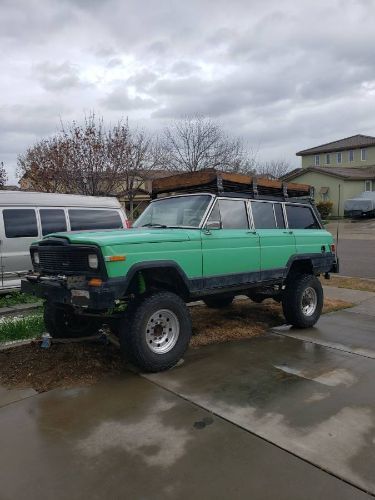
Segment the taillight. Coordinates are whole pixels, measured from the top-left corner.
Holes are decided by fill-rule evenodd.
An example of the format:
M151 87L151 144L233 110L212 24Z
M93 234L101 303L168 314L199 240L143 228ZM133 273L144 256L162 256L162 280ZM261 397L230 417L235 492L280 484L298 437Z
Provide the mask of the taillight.
M123 225L125 229L130 229L132 225L131 226L131 221L127 220L125 220Z
M330 249L332 253L336 253L336 246L335 244L331 244L330 247Z

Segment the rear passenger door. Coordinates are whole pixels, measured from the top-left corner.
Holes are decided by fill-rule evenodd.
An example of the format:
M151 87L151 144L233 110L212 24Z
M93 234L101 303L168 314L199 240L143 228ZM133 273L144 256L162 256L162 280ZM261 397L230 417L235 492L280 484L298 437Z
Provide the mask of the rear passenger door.
M1 240L1 269L2 281L4 286L17 286L19 283L19 277L32 268L29 250L30 245L40 236L38 227L37 212L35 208L20 208L10 207L2 209L3 238Z
M261 280L275 279L283 276L289 258L296 253L295 239L292 231L287 229L284 215L283 206L281 202L255 201L250 201L254 227L259 236L260 240L261 276Z
M285 206L289 230L293 231L296 244L296 251L298 254L321 253L322 251L322 230L318 221L311 207L305 205L287 204Z
M259 280L260 260L259 236L250 228L246 201L238 199L217 199L207 223L207 227L202 229L202 238L203 274L206 288L222 287L252 282Z

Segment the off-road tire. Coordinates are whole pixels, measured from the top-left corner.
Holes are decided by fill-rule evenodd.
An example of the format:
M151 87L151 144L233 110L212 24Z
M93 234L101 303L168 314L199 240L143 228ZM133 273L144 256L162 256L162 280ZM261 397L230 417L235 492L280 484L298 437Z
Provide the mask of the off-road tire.
M182 358L188 347L192 333L192 328L190 312L184 301L176 294L166 291L159 291L140 297L129 304L123 319L119 324L119 337L121 349L124 359L128 360L142 371L147 372L158 372L171 368ZM150 332L147 328L154 315L161 311L168 311L171 318L177 319L178 331L175 342L166 352L153 352L152 348L159 349L157 340L150 340L150 336L155 332L156 327ZM164 333L164 328L162 327L163 342L168 342L167 333ZM165 331L169 330L166 324Z
M282 304L284 315L288 323L299 328L308 328L313 326L319 319L323 306L323 290L320 281L314 275L308 274L297 274L289 279L285 290L283 293ZM314 311L307 315L304 313L303 304L304 293L309 289L313 289L315 292L315 297L316 303Z
M207 307L216 309L220 309L231 305L234 299L234 295L216 295L218 296L214 296L208 297L204 299L203 300Z
M78 316L77 317L69 306L60 307L52 303L47 302L44 307L44 322L48 333L54 338L75 338L92 336L97 334L100 326L97 320L91 318Z

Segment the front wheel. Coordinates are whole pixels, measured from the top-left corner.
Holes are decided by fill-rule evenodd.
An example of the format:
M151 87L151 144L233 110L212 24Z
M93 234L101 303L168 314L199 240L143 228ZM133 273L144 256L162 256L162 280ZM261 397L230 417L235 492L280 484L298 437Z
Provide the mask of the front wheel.
M308 274L299 274L289 281L286 289L283 294L282 305L285 318L291 325L302 328L307 328L312 326L319 320L323 306L323 290L320 282L315 276Z
M143 371L148 372L157 372L171 368L180 360L188 347L192 332L191 317L188 309L185 303L180 297L173 293L165 291L161 291L145 297L130 305L125 317L119 325L120 343L124 357L127 358Z
M60 307L55 304L47 302L44 307L44 323L49 334L54 338L74 338L92 336L98 333L99 325L95 319L75 315L71 307L67 306L62 306Z

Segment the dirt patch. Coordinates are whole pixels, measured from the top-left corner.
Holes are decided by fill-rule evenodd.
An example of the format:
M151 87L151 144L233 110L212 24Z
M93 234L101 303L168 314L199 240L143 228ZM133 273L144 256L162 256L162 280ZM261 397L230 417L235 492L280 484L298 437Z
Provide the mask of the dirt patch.
M328 286L332 286L340 288L344 288L364 291L375 292L375 280L360 278L348 277L348 278L336 276L331 275L331 279L327 280L323 278L321 279L322 285Z
M106 375L121 373L125 368L118 348L112 345L95 344L91 343L52 344L49 349L42 349L37 341L30 344L0 351L0 384L9 387L31 387L40 392L60 387L66 388L79 385L90 385L95 383Z
M107 376L119 374L125 370L125 364L122 360L118 347L111 344L107 345L92 342L78 343L53 343L49 349L42 349L37 341L30 344L0 351L0 385L11 388L31 387L40 392L60 387L66 388L93 384ZM281 306L270 299L260 304L256 304L248 300L237 300L230 307L217 310L198 305L191 308L194 335L191 341L191 346L195 348L214 343L230 341L254 337L263 333L273 326L279 325L284 322ZM347 302L327 299L325 303L324 312L328 312L352 306Z
M270 299L265 300L260 305L245 299L235 301L230 307L219 309L211 309L204 306L196 306L191 309L193 324L193 336L190 346L195 347L203 346L205 345L249 338L262 334L270 328L281 324L285 322L281 305ZM341 300L325 299L323 313L326 313L345 308L351 307L353 304Z

